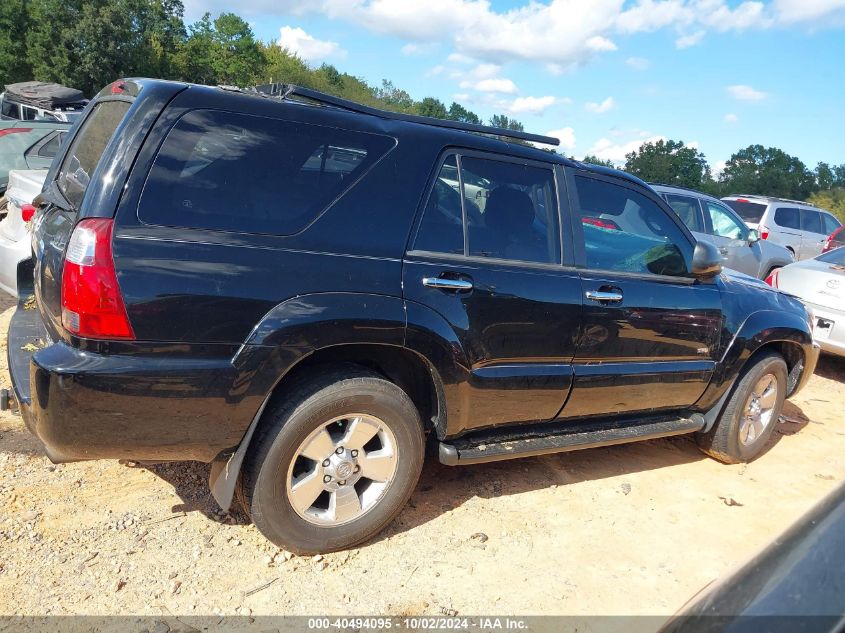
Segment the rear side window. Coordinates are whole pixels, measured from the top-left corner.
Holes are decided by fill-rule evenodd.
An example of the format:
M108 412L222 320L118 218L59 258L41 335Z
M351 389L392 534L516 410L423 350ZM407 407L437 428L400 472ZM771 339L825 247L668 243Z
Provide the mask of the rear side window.
M665 194L665 199L669 205L681 219L690 230L700 232L706 232L702 224L698 201L694 198L686 196L671 194Z
M350 188L355 180L396 144L393 138L335 128L220 111L196 110L184 115L169 133L156 157L143 191L138 212L140 220L149 224L249 233L286 235L298 232Z
M108 101L97 104L85 121L73 140L58 175L58 186L71 205L78 210L93 173L109 141L129 108L131 104L124 101Z
M800 230L800 219L799 210L796 208L778 208L775 212L775 223L784 228L789 228L797 230Z
M634 190L602 180L581 176L575 176L578 201L578 209L582 222L587 267L593 269L676 276L688 273L684 251L690 248L689 242L684 233L663 209L649 198Z
M802 230L818 234L824 233L820 214L816 211L801 209L801 226Z
M738 199L736 200L724 200L745 222L754 223L758 223L766 210L768 204L751 202L744 199Z
M5 116L10 117L15 119L19 118L18 104L9 101L4 99L2 102L2 109L0 109L0 113Z

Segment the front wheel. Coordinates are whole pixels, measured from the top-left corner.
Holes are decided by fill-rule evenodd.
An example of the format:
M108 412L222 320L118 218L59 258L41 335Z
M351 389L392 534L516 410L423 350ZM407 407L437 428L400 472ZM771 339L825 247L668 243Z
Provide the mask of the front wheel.
M782 356L770 351L762 355L744 370L719 419L709 432L697 434L696 439L701 449L709 455L725 463L738 463L750 461L759 455L772 433L782 410L787 391L787 366Z
M400 511L412 493L421 472L424 450L424 436L418 412L407 394L394 384L364 369L351 368L302 384L287 395L284 401L265 415L259 436L251 447L241 481L241 497L247 511L260 531L278 546L300 554L326 552L350 547L370 538L386 526Z

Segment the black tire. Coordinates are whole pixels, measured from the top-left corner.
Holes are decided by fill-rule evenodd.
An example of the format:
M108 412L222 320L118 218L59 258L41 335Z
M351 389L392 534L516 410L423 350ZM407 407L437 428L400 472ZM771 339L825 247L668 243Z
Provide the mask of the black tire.
M743 371L729 398L721 415L710 431L696 434L696 439L699 446L706 454L724 463L733 464L751 461L758 456L770 438L782 410L787 391L787 365L782 356L773 352L766 352L753 359ZM774 376L777 386L777 394L770 421L755 439L746 444L740 440L741 423L745 407L755 385L767 374Z
M369 539L386 527L404 507L415 487L422 469L425 448L423 426L417 409L404 391L378 374L355 366L348 366L292 386L283 399L265 412L249 450L240 478L238 496L246 511L262 534L279 547L300 554L325 553L351 547ZM371 508L350 522L331 526L316 525L301 517L288 498L287 483L289 469L304 441L324 423L350 413L370 415L379 419L392 433L396 443L396 464L394 477Z

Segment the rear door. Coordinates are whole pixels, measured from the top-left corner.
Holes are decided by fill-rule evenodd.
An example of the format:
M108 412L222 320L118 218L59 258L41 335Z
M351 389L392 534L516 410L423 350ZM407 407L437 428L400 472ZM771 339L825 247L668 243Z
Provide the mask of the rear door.
M583 325L573 366L575 377L572 393L562 412L563 417L634 414L645 411L681 409L694 403L705 390L715 365L715 352L721 326L721 302L717 282L701 283L688 276L694 244L674 213L662 206L654 193L632 182L579 170L568 170L573 235L577 262L582 266L581 274L584 296Z
M403 287L410 322L415 320L414 313L439 314L460 345L469 377L451 393L449 433L507 423L545 421L555 417L565 401L572 383L572 362L581 319L581 283L576 270L561 263L572 257L568 249L562 249L558 207L559 180L554 165L458 150L441 158L417 231L404 260Z
M749 229L737 216L722 204L709 200L701 200L705 210L705 220L708 232L712 235L712 239L724 258L725 266L732 269L759 278L762 258L761 247L757 241L749 242Z
M828 234L825 229L821 213L815 210L800 208L802 236L801 237L801 247L800 256L796 259L809 259L817 256L821 253Z
M800 254L802 244L801 231L801 220L799 208L792 206L776 206L771 213L772 220L770 223L768 239L773 242L781 245L792 251L797 260Z

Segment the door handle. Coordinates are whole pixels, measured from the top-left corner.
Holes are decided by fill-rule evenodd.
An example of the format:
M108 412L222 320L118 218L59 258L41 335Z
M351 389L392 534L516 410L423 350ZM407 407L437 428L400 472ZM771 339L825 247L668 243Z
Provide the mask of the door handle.
M463 291L471 290L473 288L473 284L471 281L463 279L452 279L440 277L424 277L422 280L422 284L427 287L444 290Z
M611 302L615 303L623 301L623 296L621 292L599 291L593 291L589 290L585 292L586 298L593 301L604 302Z

